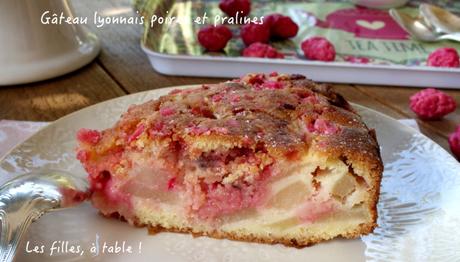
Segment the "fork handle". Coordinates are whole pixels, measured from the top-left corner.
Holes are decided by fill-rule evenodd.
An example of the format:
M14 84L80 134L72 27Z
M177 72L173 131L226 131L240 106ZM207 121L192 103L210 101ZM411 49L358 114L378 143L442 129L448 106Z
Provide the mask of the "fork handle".
M0 236L0 261L8 262L13 261L19 245L20 241L23 237L28 228L34 219L34 216L32 215L27 216L24 220L18 223L14 223L8 215L1 209L0 216L2 228Z

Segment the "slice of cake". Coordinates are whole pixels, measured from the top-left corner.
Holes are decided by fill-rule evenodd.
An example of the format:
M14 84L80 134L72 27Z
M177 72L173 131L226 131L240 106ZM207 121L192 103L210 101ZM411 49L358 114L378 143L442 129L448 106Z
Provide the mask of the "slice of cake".
M204 85L194 89L175 90L160 98L130 108L113 128L101 131L83 129L78 132L79 145L77 156L88 172L92 191L91 202L103 215L120 217L132 224L148 227L151 233L162 231L185 232L213 237L267 243L280 243L292 246L305 246L336 237L354 238L371 232L376 226L378 196L383 167L374 131L368 129L359 116L343 98L325 85L316 84L300 75L272 74L249 74L240 79L215 85Z

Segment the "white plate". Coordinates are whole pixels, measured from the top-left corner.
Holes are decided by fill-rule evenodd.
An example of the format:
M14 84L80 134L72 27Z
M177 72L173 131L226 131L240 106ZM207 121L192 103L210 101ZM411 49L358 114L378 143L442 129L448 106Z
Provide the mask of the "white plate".
M382 150L385 168L379 205L379 226L372 235L353 240L339 239L301 249L290 248L279 245L265 245L213 239L203 237L194 239L190 235L169 233L148 236L145 228L134 228L120 221L102 218L89 204L73 209L47 214L32 225L27 237L20 248L17 261L204 261L366 261L452 261L460 258L460 235L456 232L460 227L460 164L439 146L423 135L382 114L360 106L356 107L368 125L376 129ZM118 98L86 108L61 119L48 126L12 151L0 164L0 183L16 175L39 168L65 169L85 177L83 169L75 159L75 132L82 127L102 129L111 126L130 105L140 103L167 93L172 89L160 89ZM72 254L68 251L49 256L54 241L68 241L68 245L79 245L84 252L82 256ZM132 253L107 254L108 248L103 254L103 244L113 247L116 241L132 246ZM98 238L99 253L96 257L90 251ZM41 253L27 253L26 243L30 252L36 245Z

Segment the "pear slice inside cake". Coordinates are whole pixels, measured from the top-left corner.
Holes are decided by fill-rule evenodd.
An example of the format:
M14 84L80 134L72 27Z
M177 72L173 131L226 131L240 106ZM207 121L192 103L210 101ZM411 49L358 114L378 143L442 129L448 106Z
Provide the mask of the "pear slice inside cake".
M77 156L89 174L92 204L104 215L120 217L134 225L147 226L151 233L162 231L183 232L220 238L267 243L280 243L291 246L305 246L337 237L353 238L372 232L376 225L379 190L383 168L375 133L367 128L360 117L344 99L325 85L317 84L300 75L273 74L249 74L239 79L215 85L204 85L196 88L172 91L167 95L140 105L132 106L111 129L100 131L83 129L78 132Z

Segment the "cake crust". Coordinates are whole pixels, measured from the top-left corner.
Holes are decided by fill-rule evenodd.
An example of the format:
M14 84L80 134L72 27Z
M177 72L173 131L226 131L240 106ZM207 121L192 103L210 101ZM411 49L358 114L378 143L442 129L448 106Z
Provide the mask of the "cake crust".
M144 224L135 219L133 225L141 228L146 227L150 235L155 235L159 233L166 232L177 233L190 234L194 237L209 237L217 239L227 239L246 242L266 244L282 244L289 247L302 248L307 247L329 239L317 237L307 238L302 239L286 238L264 237L248 235L242 235L234 233L222 232L217 230L209 231L196 231L189 227L181 228L183 227L169 227L167 228L159 225ZM341 234L336 237L341 237L347 239L353 239L366 234L372 233L374 229L378 226L376 223L361 223L357 229ZM128 221L117 214L105 215L101 213L101 215L107 218L115 218L125 222ZM376 214L376 209L373 209L374 213Z
M150 235L154 235L162 232L166 232L190 234L194 237L209 237L217 239L227 239L246 242L266 244L280 244L291 247L300 248L308 247L329 239L326 239L318 237L314 237L302 239L288 238L262 237L250 235L239 235L239 234L223 232L215 230L210 232L196 232L191 228L178 228L174 227L166 228L159 225L154 226L147 226ZM353 239L372 232L377 225L375 224L362 224L355 230L341 234L336 237L341 237L347 239Z
M325 146L315 148L333 156L344 156L353 161L377 171L382 171L380 155L375 136L364 124L359 116L345 99L326 84L317 84L301 75L281 75L269 76L261 74L250 74L240 79L213 85L203 85L194 89L174 90L168 95L141 105L131 107L113 129L105 130L100 141L94 148L99 155L117 147L130 146L131 142L127 134L135 134L143 120L146 122L143 129L153 128L160 137L172 134L173 139L193 140L204 137L209 141L217 140L221 143L242 144L249 141L253 147L257 143L262 143L275 152L285 153L311 146L310 141L305 141L303 134L299 134L288 128L288 124L303 115L318 115L322 118L343 128L339 134L328 136L312 133L313 139L321 139L315 144ZM313 97L318 100L312 107L294 106L302 96ZM258 136L259 130L265 130L265 136ZM160 122L162 126L153 126L154 122ZM232 128L230 121L238 127ZM253 89L259 89L256 94Z

